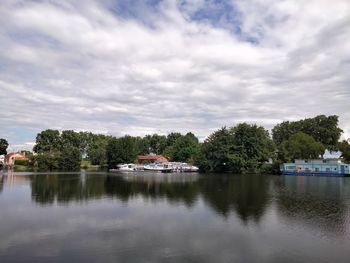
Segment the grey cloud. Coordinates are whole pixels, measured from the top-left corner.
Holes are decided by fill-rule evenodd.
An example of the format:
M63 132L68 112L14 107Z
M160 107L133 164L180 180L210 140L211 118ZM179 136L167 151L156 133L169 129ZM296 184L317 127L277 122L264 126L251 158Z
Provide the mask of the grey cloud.
M256 5L247 5L239 1L232 1L232 5L239 10L242 34L259 37L258 43L250 43L229 31L226 26L218 27L203 22L190 20L187 12L193 12L206 2L197 1L180 11L175 1L165 1L152 11L140 3L138 15L155 13L149 24L139 17L134 19L113 13L99 2L90 0L82 8L73 1L65 1L59 4L48 1L37 2L25 1L2 1L0 5L0 20L3 26L0 30L0 136L7 136L11 143L24 145L28 140L7 131L11 128L38 131L48 128L100 131L117 135L127 134L142 135L153 132L166 133L173 131L192 131L203 138L219 127L243 121L261 124L268 128L283 120L293 120L320 114L338 114L346 137L350 136L350 114L348 107L350 92L348 85L350 78L348 73L350 57L349 43L350 29L347 14L350 4L347 0L323 1L309 1L305 4L298 1L281 1L272 6L270 1L254 0ZM330 16L332 12L337 12L338 17Z

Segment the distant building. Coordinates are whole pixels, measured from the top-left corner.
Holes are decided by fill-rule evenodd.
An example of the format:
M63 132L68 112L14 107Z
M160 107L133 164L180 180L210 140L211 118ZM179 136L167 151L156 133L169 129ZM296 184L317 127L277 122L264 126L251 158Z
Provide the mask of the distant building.
M314 160L295 160L294 163L285 163L281 165L282 174L289 175L300 175L321 176L346 176L350 175L350 164L342 163L340 159L316 159Z
M138 156L138 163L140 164L153 163L157 162L158 163L163 163L168 162L168 159L165 157L161 155L152 154L148 154L146 155L142 155Z
M5 165L9 166L13 166L15 162L15 160L28 160L28 158L26 156L25 152L14 152L10 153L5 156L5 160L4 161Z

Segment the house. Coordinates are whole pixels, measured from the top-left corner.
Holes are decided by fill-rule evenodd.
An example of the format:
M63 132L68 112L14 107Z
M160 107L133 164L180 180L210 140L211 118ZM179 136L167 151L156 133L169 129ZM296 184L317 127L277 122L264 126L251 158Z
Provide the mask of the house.
M28 160L28 158L26 156L25 152L14 152L10 153L5 156L5 160L4 161L5 165L9 166L13 166L15 162L15 160Z
M138 163L140 164L155 163L155 162L159 163L163 163L168 162L168 159L165 157L161 155L152 154L148 154L146 155L142 155L138 156Z

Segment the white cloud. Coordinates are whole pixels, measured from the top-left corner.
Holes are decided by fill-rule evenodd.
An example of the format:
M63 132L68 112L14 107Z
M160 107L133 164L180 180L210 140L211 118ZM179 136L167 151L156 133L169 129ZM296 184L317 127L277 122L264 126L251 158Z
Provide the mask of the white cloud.
M207 1L182 2L182 8L174 1L163 1L154 11L141 4L136 7L144 17L131 18L112 12L98 1L88 1L81 7L73 1L58 2L52 1L1 1L0 8L0 105L1 136L8 136L11 144L23 144L26 140L9 132L12 127L37 132L43 129L50 128L102 131L118 135L124 134L141 135L154 132L165 133L172 131L193 131L202 138L221 126L246 121L264 125L268 128L283 120L294 120L321 114L336 114L340 116L341 125L345 132L345 136L350 137L350 113L348 105L349 98L350 40L350 3L346 0L323 1L271 0L255 0L249 4L245 1L231 1L237 16L233 20L241 30L239 34L230 31L232 21L223 20L217 24L191 19L192 15L202 8L217 8Z

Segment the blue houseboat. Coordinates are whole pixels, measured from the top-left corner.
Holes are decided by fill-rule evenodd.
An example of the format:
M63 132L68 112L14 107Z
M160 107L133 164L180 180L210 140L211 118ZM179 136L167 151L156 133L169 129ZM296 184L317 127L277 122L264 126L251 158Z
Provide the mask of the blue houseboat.
M322 159L320 160L297 160L293 163L286 163L282 164L280 168L283 175L293 175L314 176L332 176L337 177L350 176L350 165L343 163L338 159Z

